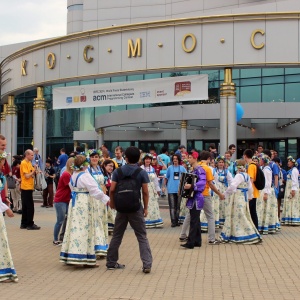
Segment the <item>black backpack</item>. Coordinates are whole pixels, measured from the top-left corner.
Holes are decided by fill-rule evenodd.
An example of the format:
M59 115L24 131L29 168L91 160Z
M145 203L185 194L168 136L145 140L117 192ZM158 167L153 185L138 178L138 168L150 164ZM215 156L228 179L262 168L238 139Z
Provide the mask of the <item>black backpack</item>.
M254 163L251 163L255 165L257 170L256 173L256 180L253 182L255 186L258 190L263 190L265 186L265 178L264 174L262 170L259 166Z
M118 181L114 195L115 208L118 212L125 213L129 213L136 212L140 209L141 203L140 183L136 179L138 175L142 170L141 168L136 169L131 176L124 176L123 171L122 173L122 168L118 168L116 171L118 175Z

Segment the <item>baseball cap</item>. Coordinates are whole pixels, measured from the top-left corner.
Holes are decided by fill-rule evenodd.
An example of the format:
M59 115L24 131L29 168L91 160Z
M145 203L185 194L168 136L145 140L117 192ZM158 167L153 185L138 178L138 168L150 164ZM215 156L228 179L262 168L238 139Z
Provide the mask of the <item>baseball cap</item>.
M194 159L198 159L199 153L195 151L195 153L194 151L191 155Z

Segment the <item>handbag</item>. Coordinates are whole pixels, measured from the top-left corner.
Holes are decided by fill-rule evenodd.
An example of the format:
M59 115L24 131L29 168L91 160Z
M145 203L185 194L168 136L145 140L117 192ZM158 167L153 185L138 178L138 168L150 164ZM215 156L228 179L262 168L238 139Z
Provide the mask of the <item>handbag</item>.
M7 175L6 179L7 183L8 190L9 189L15 189L16 187L16 180L11 176Z

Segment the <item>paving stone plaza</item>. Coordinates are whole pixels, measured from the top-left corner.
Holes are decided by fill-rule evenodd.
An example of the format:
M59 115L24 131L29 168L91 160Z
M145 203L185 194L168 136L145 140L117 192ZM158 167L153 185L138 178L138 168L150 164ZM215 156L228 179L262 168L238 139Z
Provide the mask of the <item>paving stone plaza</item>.
M41 208L40 203L36 203L35 222L43 228L37 231L19 230L21 216L17 214L11 219L5 217L9 241L14 263L19 279L19 283L9 283L0 285L3 299L67 299L166 299L299 299L300 289L300 261L299 257L300 241L300 227L283 227L280 233L263 237L263 243L258 245L246 245L224 244L213 246L207 244L207 234L202 234L202 247L191 250L180 248L179 236L180 228L171 228L168 209L163 205L161 209L164 225L163 229L148 229L148 235L154 260L151 274L144 274L141 270L142 265L139 256L138 244L132 229L128 227L120 249L120 262L127 266L124 270L106 271L105 260L99 261L100 267L95 269L84 269L65 266L59 262L60 247L52 245L55 212L53 208Z

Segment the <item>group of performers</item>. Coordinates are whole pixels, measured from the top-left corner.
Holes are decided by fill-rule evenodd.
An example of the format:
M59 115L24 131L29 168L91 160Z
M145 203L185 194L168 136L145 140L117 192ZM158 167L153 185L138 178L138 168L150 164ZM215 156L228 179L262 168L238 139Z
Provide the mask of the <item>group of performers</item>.
M106 255L108 247L108 233L113 229L116 212L109 208L109 191L111 174L116 167L120 167L113 160L109 159L101 162L101 152L93 149L88 151L87 155L77 155L74 160L70 183L71 187L71 195L68 210L68 219L60 254L60 261L72 265L79 265L85 267L98 267L96 260ZM258 193L256 209L258 218L257 226L252 220L249 208L249 203L253 198L254 186L253 181L247 171L248 164L246 159L237 160L234 164L223 156L219 156L214 160L210 160L216 192L212 192L212 201L215 220L215 227L222 227L219 241L250 244L262 242L261 234L277 233L280 229L277 201L277 190L274 186L274 177L269 155L262 154L252 159L258 163L264 174L265 180L265 187ZM193 208L193 202L178 195L178 188L181 173L194 171L189 163L189 159L195 159L195 155L190 156L181 163L180 157L175 154L172 158L172 164L168 167L161 163L158 169L158 161L156 156L148 153L141 155L140 165L148 174L150 182L148 184L149 196L148 215L145 219L146 228L154 228L163 226L158 200L161 192L157 170L166 169L166 181L168 189L171 221L173 228L181 224L188 210ZM299 174L295 160L290 155L287 159L289 169L287 176L282 216L281 221L283 225L300 225ZM3 253L4 267L0 269L0 282L17 280L8 244L4 221L2 213L0 217L1 233L1 253ZM203 209L200 216L201 231L207 230L208 225ZM0 211L6 211L8 216L12 215L9 207L1 202ZM0 165L5 158L5 153L0 153ZM5 187L5 180L1 180L0 189Z

